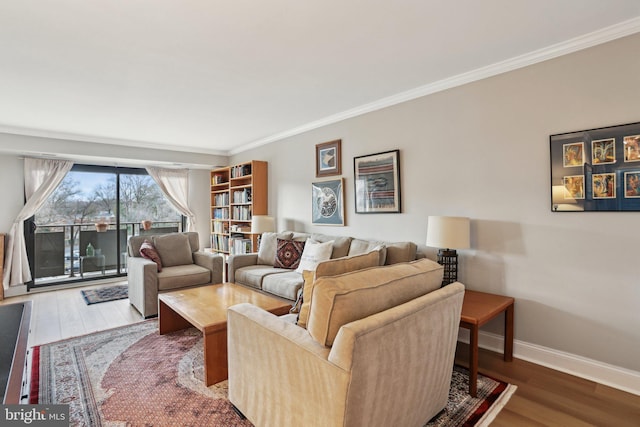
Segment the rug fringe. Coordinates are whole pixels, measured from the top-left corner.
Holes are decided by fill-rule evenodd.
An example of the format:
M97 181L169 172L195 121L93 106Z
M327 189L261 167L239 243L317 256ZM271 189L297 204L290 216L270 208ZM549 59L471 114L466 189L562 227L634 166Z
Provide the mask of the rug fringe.
M474 427L488 427L493 421L498 414L507 403L510 399L517 389L517 386L510 384L508 384L506 389L501 395L487 411L478 421Z

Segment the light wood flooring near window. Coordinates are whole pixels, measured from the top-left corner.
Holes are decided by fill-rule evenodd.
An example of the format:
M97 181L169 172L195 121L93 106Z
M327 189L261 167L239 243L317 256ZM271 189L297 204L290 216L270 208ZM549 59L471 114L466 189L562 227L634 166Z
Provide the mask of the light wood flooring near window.
M62 290L33 292L23 296L19 296L5 299L0 304L8 304L28 300L32 301L31 327L28 341L30 347L90 333L138 322L143 320L142 316L131 306L128 299L119 300L96 304L87 305L82 297L81 290L108 285L100 285L77 287ZM121 284L126 284L126 282L109 283L109 285Z
M569 427L596 426L635 427L640 426L640 397L515 358L513 362L507 363L502 360L503 355L480 349L479 372L518 385L517 391L492 423L492 427L505 427L548 426ZM24 300L33 300L33 307L29 345L33 346L75 336L142 321L142 317L129 303L128 299L90 305L86 305L80 293L81 287L63 290L35 293L25 296L10 298L0 303L7 304ZM459 342L456 360L462 365L466 365L468 346Z

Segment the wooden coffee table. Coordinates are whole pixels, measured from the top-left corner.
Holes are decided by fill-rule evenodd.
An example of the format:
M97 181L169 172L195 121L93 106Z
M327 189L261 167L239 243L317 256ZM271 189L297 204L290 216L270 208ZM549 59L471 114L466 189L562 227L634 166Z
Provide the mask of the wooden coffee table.
M460 326L470 330L469 359L469 392L472 397L477 397L478 351L478 342L479 328L503 312L505 313L504 318L504 352L503 356L505 361L509 362L513 360L513 348L514 330L513 326L514 316L514 298L505 296L469 290L465 290L461 316Z
M223 381L228 378L227 349L227 310L230 306L241 303L250 303L277 315L287 314L292 305L282 300L234 283L224 283L167 292L159 295L159 334L165 334L194 326L204 334L204 366L205 382L207 386Z

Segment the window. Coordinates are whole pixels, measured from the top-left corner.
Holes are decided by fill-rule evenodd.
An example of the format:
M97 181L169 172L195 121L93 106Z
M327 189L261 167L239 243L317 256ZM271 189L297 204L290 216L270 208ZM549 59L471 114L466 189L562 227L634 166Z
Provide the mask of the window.
M154 180L143 169L110 167L86 165L75 165L66 177L25 228L27 234L28 250L34 281L31 286L37 287L71 281L85 280L126 274L126 241L132 235L181 231L184 219L164 196ZM143 221L151 223L151 230L146 230L142 225Z

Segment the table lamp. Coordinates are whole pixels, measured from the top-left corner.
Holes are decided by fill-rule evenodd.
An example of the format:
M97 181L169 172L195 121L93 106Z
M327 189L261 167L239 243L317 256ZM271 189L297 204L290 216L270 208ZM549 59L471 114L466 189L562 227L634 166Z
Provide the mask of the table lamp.
M261 237L262 233L275 231L275 221L273 217L264 215L253 215L251 222L251 234L258 234L257 241L257 249L259 249Z
M444 286L457 281L458 262L456 249L466 249L470 248L470 218L464 217L428 216L428 223L426 245L439 248L437 258L437 262L444 266L444 273L442 286Z

